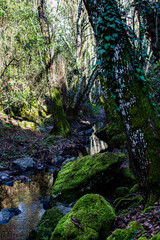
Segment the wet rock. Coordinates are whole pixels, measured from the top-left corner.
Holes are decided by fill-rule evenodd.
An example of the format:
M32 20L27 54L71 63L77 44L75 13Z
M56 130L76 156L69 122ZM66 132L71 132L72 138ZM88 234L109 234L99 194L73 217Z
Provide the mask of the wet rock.
M11 183L12 182L12 178L8 172L0 172L0 185L8 183Z
M59 202L56 202L56 208L60 211L61 211L63 215L65 215L69 213L72 209L72 207L66 205Z
M17 208L4 208L4 210L3 208L1 212L0 210L0 223L1 225L4 224L8 223L12 217L13 217L20 214L22 212Z
M52 207L49 199L41 201L42 205L43 203L43 208L46 210L51 208Z
M91 136L94 131L92 127L91 129L85 131L85 135L90 136Z
M61 156L57 156L59 157L55 157L53 163L51 164L55 165L59 165L62 164L65 160L65 158Z
M69 162L77 160L75 159L79 159L80 158L73 157L69 158L68 158L62 163L62 167L68 163Z
M24 158L22 158L18 159L13 162L13 167L14 165L16 169L21 171L25 171L30 169L34 167L35 165L35 163L33 159L34 158L28 157Z

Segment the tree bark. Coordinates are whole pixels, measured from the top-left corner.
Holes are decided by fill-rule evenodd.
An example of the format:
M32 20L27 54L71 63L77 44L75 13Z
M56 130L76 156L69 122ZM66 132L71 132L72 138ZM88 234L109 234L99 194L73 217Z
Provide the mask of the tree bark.
M110 90L116 103L116 110L120 115L126 136L130 165L138 181L147 201L153 201L152 195L156 198L160 196L160 190L158 189L160 184L160 163L159 159L160 155L160 126L156 108L153 100L151 96L151 89L149 83L145 77L138 58L134 59L134 52L133 50L125 29L127 27L122 21L117 6L116 1L92 0L84 0L85 5L88 12L89 18L90 21L94 30L98 48L100 61L103 69L103 76L107 77L103 84L106 88L106 92Z

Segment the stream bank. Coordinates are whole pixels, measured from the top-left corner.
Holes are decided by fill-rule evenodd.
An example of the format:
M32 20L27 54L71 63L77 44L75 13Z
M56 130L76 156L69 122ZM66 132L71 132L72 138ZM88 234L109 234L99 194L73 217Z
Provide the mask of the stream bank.
M13 208L17 209L21 212L12 218L5 219L6 221L4 225L0 225L0 232L1 230L0 240L24 240L32 229L36 226L44 211L44 205L46 205L55 177L60 169L63 162L71 161L75 159L75 157L81 157L89 154L90 144L90 137L93 131L92 126L99 120L104 121L105 117L97 117L99 118L87 119L81 119L71 124L72 132L68 138L64 139L60 136L54 136L51 142L45 142L45 140L53 136L51 136L45 133L33 132L29 130L23 130L16 127L7 129L4 125L1 134L1 146L2 160L0 163L0 189L1 193L0 210ZM20 157L19 152L25 152L24 157ZM7 156L3 153L8 153L8 158ZM6 146L5 152L3 151Z

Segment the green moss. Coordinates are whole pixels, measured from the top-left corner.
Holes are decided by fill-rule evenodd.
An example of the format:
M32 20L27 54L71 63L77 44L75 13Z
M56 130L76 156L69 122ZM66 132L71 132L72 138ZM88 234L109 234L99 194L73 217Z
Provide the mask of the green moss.
M122 149L126 147L126 143L125 136L124 132L122 131L122 127L120 123L117 123L117 121L112 121L104 127L97 130L96 134L100 139L108 143L109 148L117 148Z
M150 240L160 240L160 231L159 233L152 237Z
M128 213L130 209L134 207L139 205L141 202L142 204L143 198L139 196L134 197L126 196L127 197L123 197L117 198L114 202L114 204L116 212L118 212L120 214L124 214Z
M147 240L147 238L145 237L139 237L138 240Z
M70 131L70 127L65 115L62 102L61 99L60 92L59 94L59 89L55 87L56 88L52 89L51 93L52 107L52 111L54 119L54 128L53 130L55 134L59 134L65 137Z
M119 182L120 165L126 160L126 156L121 153L105 153L101 154L96 154L91 156L87 156L72 162L70 162L64 166L58 174L57 178L55 182L52 190L51 197L54 197L56 200L70 202L74 201L80 197L87 193L95 192L100 193L106 193L107 191L114 190Z
M129 194L135 193L139 191L139 186L140 185L136 184L130 189Z
M146 207L143 211L143 213L145 213L149 212L154 209L154 206L148 206L150 207Z
M128 186L129 187L134 186L132 185L136 183L136 179L129 168L122 168L121 171L123 183L124 186Z
M113 232L111 236L110 236L105 240L127 240L134 239L136 236L137 230L139 234L139 232L140 230L143 234L144 230L144 229L139 223L135 222L131 222L128 226L127 228L123 229L118 229Z
M146 162L149 161L149 165L144 169L145 165L140 170L140 166L145 164L139 160L139 163L135 165L135 163L133 162L138 181L142 184L142 179L138 177L145 175L146 179L145 183L143 183L147 199L150 204L157 199L160 195L160 191L157 187L160 183L160 163L159 159L160 151L160 123L158 117L157 111L153 103L150 99L148 95L142 93L141 89L142 85L136 82L133 87L133 84L129 92L132 94L128 97L136 96L136 102L132 106L129 113L130 119L130 124L132 129L141 129L143 136L144 140L147 144L146 143L145 154ZM147 93L150 94L150 91Z
M119 197L123 197L129 193L129 189L126 187L119 187L115 190L114 197L118 198Z
M96 240L101 239L109 234L110 229L113 222L115 218L116 217L113 209L109 203L101 196L97 194L87 194L77 201L70 213L63 217L59 222L52 235L51 240L72 240L70 239L79 240L89 240L93 239Z
M45 212L42 216L36 228L32 231L27 239L30 240L49 240L51 236L51 235L59 221L63 216L63 215L57 208L53 207L53 208L46 211Z
M21 121L23 122L19 122L19 126L22 128L27 129L36 130L37 128L36 124L33 122L25 121Z

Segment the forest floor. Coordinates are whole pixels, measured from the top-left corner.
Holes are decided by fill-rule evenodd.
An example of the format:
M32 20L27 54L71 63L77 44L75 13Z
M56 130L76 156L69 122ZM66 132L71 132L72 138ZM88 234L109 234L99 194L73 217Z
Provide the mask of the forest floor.
M14 176L21 174L15 168L14 161L18 159L29 157L34 159L35 165L35 169L40 170L45 168L50 165L54 165L54 161L56 157L60 156L65 157L65 156L72 157L78 157L81 151L81 155L86 155L84 132L88 129L92 128L92 125L98 121L104 120L104 115L98 115L92 118L85 117L77 119L71 123L71 133L66 139L59 135L51 135L47 133L43 133L39 131L34 131L27 129L23 129L19 127L12 125L13 119L5 119L2 117L0 117L0 172L5 171L9 171Z

